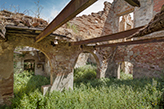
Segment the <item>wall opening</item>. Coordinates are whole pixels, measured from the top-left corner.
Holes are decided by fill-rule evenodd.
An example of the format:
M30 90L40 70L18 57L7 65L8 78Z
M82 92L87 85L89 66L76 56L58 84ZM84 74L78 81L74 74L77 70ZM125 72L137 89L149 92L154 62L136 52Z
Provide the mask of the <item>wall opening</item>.
M134 27L134 16L133 12L126 14L119 17L119 32L131 29Z
M84 53L80 53L76 61L76 63L74 69L74 82L78 83L81 82L82 82L86 80L92 80L96 78L99 73L98 72L98 64L95 58L91 53L86 53L86 52Z
M121 73L119 75L121 76L118 78L123 79L133 79L133 64L131 62L125 61L123 62L121 62L119 66L120 67L120 71L117 73Z
M127 61L123 61L125 62L121 62L119 66L120 67L117 73L118 77L116 78L127 79L133 79L133 64ZM127 14L126 14L119 17L119 32L128 30L134 28L134 13L132 12Z
M15 48L14 52L14 56L13 60L14 64L14 86L13 84L14 93L15 97L12 99L23 101L23 98L25 94L28 98L30 95L30 94L35 93L35 94L40 93L41 95L41 87L46 85L49 84L50 84L50 73L51 69L48 57L42 52L40 50L27 46L19 46Z
M25 60L24 61L24 70L27 70L29 72L34 72L35 70L35 60L33 59L27 59Z
M26 71L33 72L34 72L35 75L50 76L50 68L51 70L50 64L48 59L45 54L37 49L27 46L23 47L24 46L18 46L20 47L16 47L14 51L14 72L19 73L20 73L26 70Z

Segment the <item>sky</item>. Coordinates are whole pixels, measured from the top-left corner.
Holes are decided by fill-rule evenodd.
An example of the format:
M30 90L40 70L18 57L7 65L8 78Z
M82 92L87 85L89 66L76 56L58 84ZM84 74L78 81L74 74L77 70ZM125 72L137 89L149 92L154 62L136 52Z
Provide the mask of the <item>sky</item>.
M7 10L14 12L18 12L23 13L27 15L34 16L32 17L36 16L32 13L35 13L37 9L37 4L36 4L38 0L0 0L0 10L6 9ZM55 18L60 11L71 1L69 0L39 0L39 6L43 7L41 11L41 13L40 17L50 22L51 21ZM114 1L112 0L99 0L85 10L78 15L76 16L80 16L84 14L87 15L93 12L95 12L102 11L104 6L103 2L107 1L112 3Z

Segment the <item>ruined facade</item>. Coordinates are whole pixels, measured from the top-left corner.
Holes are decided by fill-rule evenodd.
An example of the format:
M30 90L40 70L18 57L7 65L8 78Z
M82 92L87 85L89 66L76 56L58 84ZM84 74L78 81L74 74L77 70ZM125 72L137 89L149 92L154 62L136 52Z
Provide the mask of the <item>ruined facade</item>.
M87 52L91 53L95 59L97 64L97 78L110 76L117 77L119 76L119 68L121 62L128 62L132 64L133 68L128 68L127 72L133 72L133 78L148 77L160 77L163 72L162 72L164 60L163 47L163 42L158 43L144 44L139 44L127 46L110 47L102 48L97 48L90 46L86 46L82 45L78 46L71 46L70 41L75 41L83 39L91 38L100 36L119 32L119 17L127 14L133 12L134 14L134 21L133 27L137 27L142 26L148 24L155 14L160 11L160 8L164 2L163 0L139 0L141 4L140 8L131 6L122 0L115 0L112 4L105 2L105 7L103 11L86 16L78 17L70 21L70 24L78 26L78 33L74 32L69 28L67 28L67 25L64 25L55 32L61 35L66 35L67 37L58 36L56 35L47 37L43 40L38 43L35 43L35 37L42 31L37 28L42 27L47 25L46 21L40 19L25 17L25 15L19 15L7 12L1 12L0 23L1 23L1 36L6 38L6 40L0 39L0 98L0 104L8 104L10 99L13 95L13 57L14 49L18 46L29 46L37 49L41 51L47 58L50 64L51 68L51 74L50 72L51 81L50 85L41 87L44 89L42 90L47 89L51 91L56 90L60 91L66 88L66 89L73 88L73 69L80 53ZM6 24L13 25L5 28L2 25L8 25ZM20 28L24 27L23 31L20 32ZM162 30L157 32L162 35ZM153 32L150 36L154 36ZM19 18L19 21L15 20ZM157 4L161 4L160 6Z
M122 46L118 47L113 60L113 66L108 63L109 65L108 69L106 73L108 75L113 75L113 71L112 73L110 67L111 65L114 69L115 67L115 76L118 75L117 69L119 69L121 61L122 62L126 62L130 64L131 64L128 68L124 69L130 72L129 73L133 72L133 76L134 78L147 77L159 77L163 74L162 69L163 71L163 61L162 59L164 54L163 53L163 47L162 49L163 42L159 42L161 43L140 44L136 45ZM164 1L156 0L150 0L142 1L140 0L141 6L140 8L132 7L127 4L124 2L123 1L115 0L112 5L113 5L114 8L110 9L114 11L115 18L113 19L114 21L109 25L113 25L113 33L118 32L118 28L119 26L118 21L118 17L124 15L129 14L127 13L133 12L134 14L134 28L139 26L143 26L146 24L148 24L157 12L157 9L154 7L158 7L158 12L160 12L160 9L161 7L164 3ZM109 19L111 17L108 17L109 21L108 20L106 21L107 23L113 21ZM162 32L160 32L158 33L162 35ZM156 2L160 2L160 6L158 3ZM153 34L148 35L151 36L153 36ZM126 67L129 65L125 65ZM123 5L124 3L126 4L124 5Z
M14 51L14 67L15 73L20 73L25 70L31 71L34 72L35 75L37 75L50 76L50 67L49 62L47 58L43 53L36 49L31 47L25 46L27 47L17 47ZM16 71L18 72L15 72Z

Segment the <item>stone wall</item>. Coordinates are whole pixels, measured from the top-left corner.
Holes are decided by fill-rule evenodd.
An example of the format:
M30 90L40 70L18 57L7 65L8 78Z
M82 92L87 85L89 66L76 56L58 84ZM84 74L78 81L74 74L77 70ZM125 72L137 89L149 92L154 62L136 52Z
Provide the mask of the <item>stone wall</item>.
M50 75L50 69L51 69L47 58L46 57L43 53L36 49L35 50L31 50L30 51L31 47L23 47L22 49L18 50L18 53L16 53L18 54L14 53L14 59L15 69L14 67L15 73L21 73L24 69L25 71L24 65L25 67L25 61L32 60L34 60L34 71L35 75L51 76Z
M114 48L109 48L111 47L98 49L96 50L100 52L98 52L101 58L102 62L101 74L107 77L112 76L116 77L120 74L118 74L119 68L120 63L125 61L130 63L133 64L133 71L128 69L125 71L129 71L125 73L128 73L133 72L133 76L134 78L147 77L160 77L161 74L163 74L162 71L163 65L162 67L163 61L163 55L162 48L163 44L162 42L160 43L141 44L135 45L125 46L121 46L116 49L116 52L114 52ZM134 12L134 27L142 26L149 23L152 18L153 18L154 14L155 7L161 8L162 5L160 5L156 2L161 2L160 0L155 1L151 0L140 0L141 6L140 8L136 7L135 8L126 3L125 1L121 0L115 0L112 4L105 23L104 25L104 29L106 29L115 33L119 31L119 17L123 15L125 15L131 12ZM149 36L154 37L152 33L151 35ZM159 32L162 36L162 31L161 33ZM113 54L113 58L111 58L112 56ZM157 73L153 72L158 72L158 75ZM101 57L102 55L104 58Z
M164 43L163 42L159 43L143 44L124 47L119 47L116 54L115 58L115 62L118 63L124 61L125 61L129 62L133 64L133 69L129 72L133 72L133 76L134 78L149 77L161 77L163 74L163 67L164 63L163 59L164 57L163 50L164 50L162 46L163 46Z
M161 8L164 3L164 1L162 0L154 0L154 6L153 7L154 15L158 12L160 12Z
M47 59L48 59L51 70L50 76L51 78L49 88L50 86L50 91L56 90L60 91L64 89L69 89L69 88L73 89L73 69L75 65L77 59L80 53L85 52L89 52L93 54L94 54L94 47L85 47L83 48L79 46L70 46L68 42L62 40L58 40L58 45L54 46L50 43L55 40L55 37L47 37L43 40L38 43L35 43L35 39L32 37L25 37L21 35L14 36L10 34L10 35L6 32L8 39L7 41L3 40L0 40L0 61L1 59L0 66L0 93L0 104L8 103L8 98L12 97L13 95L13 70L14 72L13 63L13 59L14 49L18 46L27 46L35 48L39 50L46 55ZM98 78L100 73L98 73L97 72ZM8 89L10 92L12 93L8 93ZM96 53L94 56L96 57ZM96 59L99 61L97 57ZM98 69L100 68L98 65Z
M74 18L57 30L58 31L64 31L62 30L63 28L65 32L70 31L70 34L76 33L75 35L70 38L75 39L73 40L78 41L84 39L92 38L101 36L103 33L103 30L106 19L111 7L111 3L107 2L104 2L104 9L102 9L102 11L96 13L92 13L89 15L84 15L77 17ZM105 33L107 34L111 33L109 29L106 31L104 30ZM76 28L71 28L74 31L69 30L72 25L73 26ZM66 33L58 32L60 34L64 34ZM75 29L78 31L74 32Z
M3 104L11 104L10 100L13 96L13 84L14 82L13 77L13 73L7 78L2 78L1 76L0 81L0 105Z
M39 43L34 43L35 41L33 38L23 37L22 36L18 37L10 36L12 37L8 37L8 41L6 42L2 40L0 42L0 60L1 58L0 67L0 88L0 102L1 100L0 104L6 103L8 99L8 98L13 96L13 54L15 52L13 52L16 46L30 46L38 49L48 56L49 61L51 66L51 83L50 83L53 87L52 86L51 90L63 90L61 89L66 88L68 89L69 87L73 88L73 68L76 58L78 54L77 52L73 52L71 51L76 51L80 52L81 51L77 49L78 47L74 49L70 49L72 48L68 47L68 44L62 43L55 47L52 46L50 42L54 40L53 38L47 39L44 40ZM8 93L8 91L9 89L12 93ZM65 51L66 53L62 52ZM62 57L67 57L65 58ZM11 76L11 81L10 79ZM64 45L64 49L63 47Z
M44 74L45 72L47 76L50 76L51 70L51 68L49 60L46 56L45 58L44 69Z
M8 35L8 41L0 40L0 90L0 104L8 103L8 98L13 97L13 53L16 46L29 46L38 49L45 54L48 60L51 67L51 81L49 86L51 91L56 90L62 91L60 90L66 89L73 88L73 69L75 65L77 59L80 53L87 52L91 53L94 57L97 63L98 70L97 71L97 77L108 77L110 76L119 77L119 67L120 63L125 61L129 62L133 64L133 74L134 78L147 77L159 77L162 73L163 63L163 42L159 43L143 44L137 45L124 46L116 47L98 48L83 46L70 46L69 41L58 40L58 44L54 46L50 44L56 39L52 37L47 37L43 40L36 44L34 38L30 37L16 36ZM117 33L119 30L119 17L134 11L134 27L136 27L147 24L152 18L154 14L153 10L156 6L152 0L140 0L141 4L141 8L135 7L135 8L126 3L124 0L115 0L112 5L109 3L105 2L105 6L104 11L93 14L86 16L78 17L70 21L71 25L76 25L78 29L78 33L73 32L73 28L68 28L67 24L63 26L54 32L63 34L69 36L74 40L78 40L90 38L113 33ZM8 15L9 12L4 11L0 13L2 14L0 21L1 24L7 24L19 26L36 27L43 27L43 24L47 24L46 22L39 19L35 21L35 18L26 18L25 15L22 15L22 19L18 16L19 21L17 23L17 15L21 16L20 14L15 14L11 13ZM40 22L38 26L34 25L36 21ZM159 32L159 34L163 34ZM152 36L155 34L151 34Z
M30 16L25 15L22 13L13 13L9 11L3 10L4 11L0 11L0 24L7 25L11 25L25 27L23 26L32 27L36 27L43 28L47 26L48 24L48 22L42 19L38 18L34 18Z

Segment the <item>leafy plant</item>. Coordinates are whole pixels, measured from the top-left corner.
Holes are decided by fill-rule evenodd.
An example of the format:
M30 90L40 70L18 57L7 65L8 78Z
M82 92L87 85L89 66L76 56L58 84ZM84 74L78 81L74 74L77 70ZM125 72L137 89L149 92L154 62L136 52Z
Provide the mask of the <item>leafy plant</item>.
M120 74L120 79L125 80L129 80L127 79L132 80L133 78L133 74L125 74L125 73L121 71Z
M14 98L10 101L12 101L12 105L10 107L4 106L4 108L9 109L17 108L18 109L74 109L128 109L162 109L163 103L163 99L162 95L164 91L164 80L162 79L155 79L157 78L151 79L152 78L146 79L126 79L128 80L120 79L120 80L113 78L91 79L86 76L87 78L86 79L83 73L84 73L86 69L88 69L94 66L86 66L84 67L75 69L75 78L84 78L79 82L80 81L75 81L74 86L74 90L65 90L61 92L57 91L55 91L44 96L42 94L40 88L42 85L49 84L49 78L43 77L44 76L33 75L28 72L24 72L19 74L14 74Z
M71 29L76 33L78 33L78 29L76 25L69 22L66 23L67 28Z
M96 78L96 67L91 65L85 65L85 66L74 69L74 81L77 82L81 82L87 80L92 80Z

